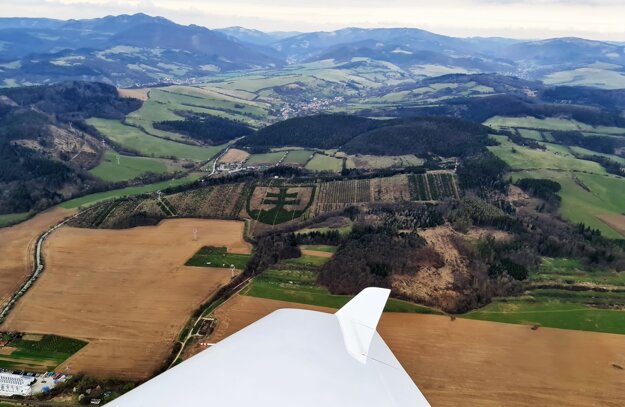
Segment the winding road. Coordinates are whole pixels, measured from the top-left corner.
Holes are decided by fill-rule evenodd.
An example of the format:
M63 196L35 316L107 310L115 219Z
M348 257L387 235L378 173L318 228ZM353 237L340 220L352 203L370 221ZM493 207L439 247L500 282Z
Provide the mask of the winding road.
M20 297L24 295L37 279L44 270L45 267L42 255L42 249L45 239L56 230L71 220L83 213L84 211L77 213L53 226L43 233L37 240L34 253L35 259L33 270L30 276L19 289L2 308L0 311L0 323L2 323Z

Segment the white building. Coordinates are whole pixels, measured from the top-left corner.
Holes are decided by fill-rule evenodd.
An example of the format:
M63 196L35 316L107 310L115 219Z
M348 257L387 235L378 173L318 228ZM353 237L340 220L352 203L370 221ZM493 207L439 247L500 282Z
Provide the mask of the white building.
M0 396L11 396L16 395L27 396L31 395L32 390L30 386L35 379L36 378L31 377L27 377L10 373L0 373Z

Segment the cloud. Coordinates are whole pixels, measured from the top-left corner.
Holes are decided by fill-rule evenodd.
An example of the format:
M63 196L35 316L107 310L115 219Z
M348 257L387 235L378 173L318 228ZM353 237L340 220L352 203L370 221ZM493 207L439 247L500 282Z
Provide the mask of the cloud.
M186 1L172 0L14 0L10 7L0 7L0 15L40 16L62 18L91 18L111 14L143 12L153 15L160 15L181 23L204 25L210 28L239 25L266 30L329 30L349 26L375 27L386 26L399 26L418 27L444 34L463 36L501 36L529 38L539 38L561 36L577 36L598 39L625 40L625 24L621 21L625 13L625 2L621 0L387 0L316 0L312 1L272 0L190 0Z

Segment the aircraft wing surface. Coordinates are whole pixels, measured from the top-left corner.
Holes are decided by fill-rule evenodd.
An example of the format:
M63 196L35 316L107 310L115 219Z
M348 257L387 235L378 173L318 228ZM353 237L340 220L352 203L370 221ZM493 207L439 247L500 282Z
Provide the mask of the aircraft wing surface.
M278 310L167 371L108 404L112 407L202 407L214 405L226 406L287 407L299 406L310 407L356 406L361 407L409 407L430 406L424 397L377 332L376 327L389 294L389 289L369 288L364 290L335 314L293 309Z

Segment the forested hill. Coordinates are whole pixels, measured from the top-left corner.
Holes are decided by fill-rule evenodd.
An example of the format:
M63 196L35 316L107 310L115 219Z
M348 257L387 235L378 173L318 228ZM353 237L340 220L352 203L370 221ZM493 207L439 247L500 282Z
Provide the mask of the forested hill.
M94 165L99 159L101 147L99 142L89 134L83 120L92 116L107 118L121 118L142 105L139 100L119 98L116 88L107 84L82 82L67 82L46 86L0 89L0 214L39 210L58 202L94 183L83 169Z
M493 130L481 125L459 119L443 117L425 117L379 120L341 114L334 115L320 115L290 119L264 128L243 140L238 144L248 147L277 147L296 146L325 149L339 148L346 152L357 154L392 155L409 154L426 155L430 153L445 156L463 155L482 150L489 142L488 133Z
M385 125L385 121L377 120L342 114L320 115L301 117L285 120L261 129L241 142L244 146L255 147L272 147L297 146L326 149L339 147L360 134Z
M68 81L46 86L40 86L9 88L0 89L0 94L5 96L13 102L8 104L20 107L34 109L55 116L60 121L78 120L94 116L105 118L121 119L128 113L139 108L142 104L139 100L128 98L120 98L115 87L104 83L76 81Z

